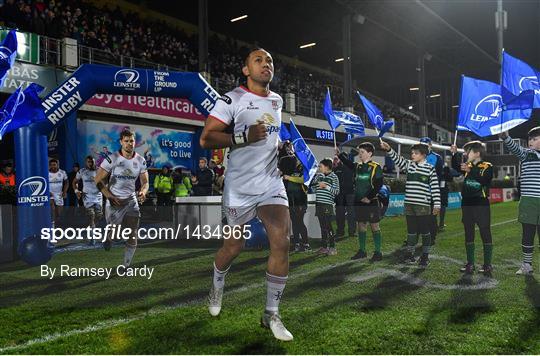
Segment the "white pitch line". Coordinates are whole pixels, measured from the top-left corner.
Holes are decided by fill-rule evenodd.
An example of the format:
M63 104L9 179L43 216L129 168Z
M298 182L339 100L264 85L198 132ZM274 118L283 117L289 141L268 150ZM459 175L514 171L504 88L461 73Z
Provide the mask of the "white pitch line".
M415 286L443 290L474 290L493 289L498 285L498 281L491 278L483 278L479 283L468 285L434 283L414 276L410 274L391 269L384 268L380 268L373 271L368 272L355 277L348 278L349 282L361 283L373 279L386 276L390 276L396 279Z
M15 350L28 347L35 345L57 340L61 338L98 331L105 329L110 328L140 320L148 316L159 315L177 309L206 301L206 297L194 299L189 301L168 306L161 306L152 308L146 312L127 318L119 318L101 322L86 327L81 329L77 329L55 333L27 341L21 344L0 348L0 353L4 353ZM349 264L354 264L356 261L346 261L321 267L308 271L292 275L290 278L292 280L303 277L309 274L323 272L331 269ZM226 295L239 293L262 287L267 283L265 282L259 282L234 289L224 293Z
M16 350L34 345L57 340L64 337L88 333L105 329L129 323L143 318L150 315L158 315L173 310L187 306L204 302L207 298L199 298L169 306L155 307L144 313L128 318L119 318L97 323L86 327L82 329L77 329L60 333L55 333L38 338L30 340L21 344L0 348L0 353ZM322 267L294 275L289 278L293 279L305 276L313 273L317 273L345 265L354 263L358 261L346 261ZM265 282L252 284L223 293L227 295L251 290L258 287L264 286ZM516 219L496 223L491 225L492 227L506 224L518 220ZM459 261L446 256L446 260L456 263ZM438 284L429 282L433 286ZM456 236L462 235L461 233L454 235ZM442 256L436 256L442 259ZM374 276L370 278L375 278L378 276Z

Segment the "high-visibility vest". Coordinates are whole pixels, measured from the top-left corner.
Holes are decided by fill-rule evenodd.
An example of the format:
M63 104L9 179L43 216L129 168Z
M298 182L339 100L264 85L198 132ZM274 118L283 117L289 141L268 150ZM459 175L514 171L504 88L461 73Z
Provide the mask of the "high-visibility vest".
M15 186L15 176L13 173L8 175L7 176L4 172L0 172L0 185L11 186Z
M161 174L159 174L159 175L155 177L154 183L154 187L158 193L169 193L172 191L173 185L173 180L171 176L165 176Z

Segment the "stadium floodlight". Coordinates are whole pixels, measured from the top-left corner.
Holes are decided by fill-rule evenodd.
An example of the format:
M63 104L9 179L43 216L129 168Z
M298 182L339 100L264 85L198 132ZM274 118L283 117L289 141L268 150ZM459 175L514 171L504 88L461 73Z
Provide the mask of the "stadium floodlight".
M409 105L408 108L410 110L414 109L413 108L413 105Z
M339 62L344 61L344 58L339 58L335 59L335 62Z
M300 46L299 48L302 49L312 47L316 45L316 42L311 42L313 43L308 43Z
M237 17L230 20L230 22L234 22L242 20L248 17L248 15L244 15Z
M417 87L412 87L408 90L413 91L417 91L420 89Z
M433 94L428 97L432 98L436 98L441 96L441 94L439 93L435 94Z
M452 108L459 108L459 105L453 105Z

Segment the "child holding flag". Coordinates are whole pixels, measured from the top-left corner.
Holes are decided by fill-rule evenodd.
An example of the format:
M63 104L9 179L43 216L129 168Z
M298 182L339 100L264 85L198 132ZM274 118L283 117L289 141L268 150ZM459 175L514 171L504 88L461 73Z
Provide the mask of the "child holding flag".
M431 244L430 228L431 224L431 214L436 215L439 213L441 204L440 197L440 190L435 168L425 160L428 153L428 146L422 143L416 144L411 147L411 161L400 156L385 142L381 142L381 148L396 164L401 169L407 171L407 177L405 197L405 213L407 225L407 254L405 262L412 264L416 262L414 255L415 248L418 241L418 235L422 236L422 254L419 261L419 266L425 269L429 264L429 255Z
M475 269L475 246L474 242L475 234L475 225L478 225L483 245L484 258L483 265L479 272L490 277L493 269L491 264L492 256L492 237L490 227L490 216L489 189L493 175L493 168L491 163L481 160L485 152L485 144L479 141L471 141L463 146L467 159L466 163L462 163L462 157L457 152L457 146L453 144L451 148L452 156L452 166L456 171L461 172L464 176L464 180L462 190L462 202L461 206L462 212L462 222L464 227L467 261L466 265L459 271L469 274L473 274Z
M534 248L534 238L538 229L540 229L540 127L535 127L528 132L528 142L529 148L524 148L514 142L507 132L503 132L500 136L503 140L504 144L512 154L516 155L520 159L521 163L520 181L521 195L519 206L518 220L522 225L522 246L523 262L516 274L521 275L533 274L532 260Z

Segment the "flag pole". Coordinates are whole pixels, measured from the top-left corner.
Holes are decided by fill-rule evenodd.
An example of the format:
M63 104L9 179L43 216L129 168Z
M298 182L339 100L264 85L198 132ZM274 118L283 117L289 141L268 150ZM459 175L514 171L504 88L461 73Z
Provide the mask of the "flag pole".
M375 126L374 128L377 134L377 136L379 136L379 132L377 128ZM379 140L381 144L383 143L382 139L383 138L379 137Z
M336 134L336 132L334 128L333 130L334 144L335 150L337 150Z
M457 143L457 139L458 131L456 128L454 138L453 144L455 147Z

